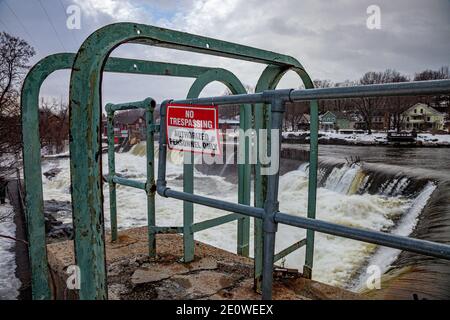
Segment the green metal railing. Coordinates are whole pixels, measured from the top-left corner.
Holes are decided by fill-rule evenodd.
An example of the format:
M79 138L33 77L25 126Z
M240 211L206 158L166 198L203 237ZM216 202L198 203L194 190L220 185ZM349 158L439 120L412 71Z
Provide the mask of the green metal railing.
M167 134L166 127L162 125L160 132L157 190L159 195L199 204L209 207L231 211L263 220L263 246L262 299L272 299L273 266L277 259L301 246L304 241L299 242L275 255L275 239L279 223L305 229L389 247L413 252L437 258L450 260L450 245L402 236L371 230L356 228L314 219L307 217L296 216L280 212L278 199L279 177L279 170L268 175L268 181L266 201L263 209L173 190L167 186L166 175ZM442 81L430 81L349 87L301 90L267 90L263 92L252 94L169 101L164 101L161 106L161 124L166 122L166 108L169 103L179 104L212 105L227 105L239 103L271 103L271 131L281 139L282 123L286 102L307 101L314 99L334 99L368 97L416 95L425 94L450 94L450 79ZM280 142L272 152L281 151ZM309 202L313 201L308 197Z
M283 74L290 69L299 73L306 87L311 87L311 81L298 61L288 56L268 51L209 38L146 25L129 23L118 23L103 27L95 32L85 40L75 58L72 70L70 87L71 135L70 151L71 159L72 198L74 222L76 223L75 236L76 261L81 270L81 282L80 299L103 299L107 297L106 288L105 258L102 223L102 202L98 152L99 148L99 133L96 129L100 119L100 110L101 102L100 89L103 65L111 51L123 43L136 43L214 55L267 64L268 65L258 83L259 88L275 86ZM262 232L255 232L255 275L258 280L261 276L262 254ZM186 165L184 177L184 192L192 194L192 165ZM187 220L192 217L192 202L184 201L184 229L192 222ZM193 243L192 239L187 239L185 233L185 254L193 250L186 246ZM258 190L264 190L265 181L260 180L254 181ZM310 170L311 181L315 181L314 164ZM259 199L257 205L262 207L263 194ZM307 239L307 246L313 246L312 239ZM264 127L269 121L260 121ZM315 199L311 194L311 200L315 206ZM316 119L312 108L312 120ZM312 145L312 156L316 147ZM311 142L315 141L313 132ZM255 114L255 118L261 117ZM189 261L189 255L185 261Z
M118 184L130 187L141 189L145 191L147 195L148 242L149 257L154 257L156 253L155 228L155 192L156 188L154 178L154 133L157 129L154 123L153 111L156 105L155 100L148 98L142 101L120 104L107 104L105 108L107 113L107 133L108 155L108 175L109 191L110 209L111 241L117 241L117 216L116 185ZM142 182L118 177L115 170L115 144L114 121L114 115L115 111L130 110L133 109L145 109L146 129L146 182Z
M30 241L30 261L32 268L32 278L33 298L38 299L49 299L51 295L47 276L48 272L45 239L43 204L42 176L40 154L38 110L39 93L41 85L50 74L57 70L68 69L72 66L75 54L69 53L62 53L48 56L37 63L30 71L24 81L21 98L23 134L23 148L26 200L25 212L30 218L28 226ZM114 58L109 58L103 71L110 72L197 78L201 81L196 81L191 89L191 96L195 97L195 92L200 93L203 87L211 81L219 81L223 83L234 93L242 93L243 87L234 75L226 70L187 65L130 59ZM155 233L183 233L183 227L155 227ZM239 186L250 185L250 180L239 173ZM194 231L205 228L200 225L194 227ZM239 197L243 196L240 192ZM193 244L189 247L194 248Z
M24 175L24 184L26 192L26 200L25 212L28 224L27 225L29 240L30 263L32 271L32 290L34 299L49 299L51 295L48 279L48 266L47 259L43 202L42 174L40 152L39 125L39 94L42 84L49 75L58 70L68 69L72 67L75 57L74 53L60 53L45 57L33 66L24 80L21 93L21 104L23 151ZM109 58L104 67L104 72L153 75L196 78L212 69L204 67L130 59L116 58Z
M195 99L206 85L214 81L223 82L235 95L247 93L242 84L230 71L222 69L108 57L112 50L123 43L136 43L202 53L260 63L268 65L257 82L256 90L274 89L285 72L292 70L300 76L306 88L312 88L312 82L300 63L292 57L268 51L219 40L141 24L119 23L103 27L87 38L76 54L65 53L50 56L37 63L28 74L24 82L21 99L22 110L24 167L26 198L26 214L29 218L30 254L32 270L33 299L49 299L51 295L49 286L45 239L38 117L38 103L39 89L48 75L57 70L72 68L70 87L70 141L72 200L75 235L75 258L81 272L80 299L106 299L106 281L102 200L102 180L100 168L100 134L97 130L100 117L102 72L110 72L187 77L196 78L186 97ZM184 243L184 261L191 261L194 256L194 233L229 221L238 220L238 254L249 255L249 217L235 213L193 224L193 202L183 201L183 227L156 227L151 220L154 215L149 214L149 238L156 233L183 233ZM270 104L254 104L242 103L240 111L240 127L244 130L253 127L257 129L270 127ZM255 219L255 284L258 291L260 287L263 261L263 235L261 219ZM250 205L251 165L246 163L238 166L239 185L238 192L238 202L242 205ZM311 132L310 201L307 217L314 217L317 155L317 133ZM264 208L268 180L261 176L261 163L255 165L255 207ZM184 164L184 193L194 193L193 164ZM138 183L114 176L109 181L110 185L122 184L146 190L149 196L149 183ZM312 269L313 233L309 230L306 242L307 252L304 270ZM316 103L311 101L312 129L318 120ZM294 244L280 253L279 257L300 247L304 242ZM245 140L244 149L247 158L250 146L249 141ZM154 247L150 240L149 245L150 254ZM148 160L154 156L147 153ZM304 276L310 276L311 272L306 272Z
M165 126L160 127L158 182L154 183L154 162L153 133L155 128L152 117L154 101L150 99L134 103L108 105L108 145L110 173L108 179L110 186L112 237L117 238L117 210L115 200L115 185L120 184L145 190L148 196L149 254L154 255L156 249L154 239L156 233L183 233L184 245L184 261L191 261L194 256L194 233L227 222L238 220L238 253L248 255L249 217L255 218L255 286L258 291L262 288L263 298L271 298L273 262L306 245L305 263L302 276L311 277L313 265L314 235L316 231L446 259L450 259L450 246L373 231L348 227L315 219L317 178L318 108L315 99L350 98L369 96L450 93L450 81L444 81L342 88L314 89L311 80L299 62L291 57L268 51L218 40L151 26L129 23L118 23L99 29L87 38L76 54L60 54L47 57L34 66L25 79L21 96L24 151L24 169L26 200L25 208L28 224L33 295L33 299L49 299L51 295L49 284L45 240L38 118L38 100L40 85L52 71L72 67L70 87L70 142L72 201L75 235L75 258L81 272L81 288L79 294L80 299L107 299L103 214L100 134L98 128L100 121L102 71L189 77L196 78L185 100L176 102L219 105L240 104L240 129L280 129L286 101L309 101L311 118L310 137L310 161L307 217L298 217L278 212L278 173L266 176L262 175L263 167L259 161L255 166L255 206L250 206L250 187L251 167L249 163L239 165L238 203L231 203L194 194L193 163L184 165L183 193L166 187L165 172L166 159ZM130 42L214 55L266 64L267 66L258 81L255 94L247 94L239 80L228 70L108 57L112 50L121 44ZM111 138L114 110L144 107L147 111L147 146L147 182L124 179L115 175L114 160L114 144ZM155 227L154 189L162 196L183 200L183 227ZM273 252L278 222L307 230L307 237L277 253ZM228 215L197 223L193 222L193 203L232 212ZM287 70L292 70L298 74L308 90L273 90ZM228 87L234 95L225 97L197 98L203 88L212 81L220 81ZM256 148L270 147L270 141L257 141ZM250 146L245 139L244 152L248 158ZM166 102L161 106L161 116L164 120Z

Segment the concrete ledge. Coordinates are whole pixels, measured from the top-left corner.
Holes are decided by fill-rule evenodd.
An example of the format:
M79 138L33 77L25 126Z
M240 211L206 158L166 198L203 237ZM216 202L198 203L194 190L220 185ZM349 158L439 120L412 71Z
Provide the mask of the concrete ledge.
M157 235L157 257L151 260L147 255L147 227L141 227L120 231L117 243L111 243L108 235L106 241L109 299L115 300L182 299L239 299L252 300L261 298L253 289L253 259L242 257L197 241L195 251L196 255L194 261L186 264L181 262L182 254L182 237L178 235ZM298 274L293 275L289 273L286 277L277 277L274 282L274 299L364 299L364 297L348 291L303 278ZM65 284L67 267L74 264L73 241L58 242L47 245L49 264L51 269L56 299L76 299L76 292L67 290Z

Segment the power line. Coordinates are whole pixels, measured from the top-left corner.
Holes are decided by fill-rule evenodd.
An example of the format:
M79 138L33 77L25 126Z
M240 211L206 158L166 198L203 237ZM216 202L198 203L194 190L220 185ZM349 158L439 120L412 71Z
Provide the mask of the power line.
M63 51L67 51L61 39L58 34L54 25L47 11L43 5L41 1L42 0L38 0L38 2L43 10L54 32L63 50Z
M29 38L34 42L33 38L29 32L28 31L24 24L23 24L21 20L15 12L8 3L7 0L4 1L4 2L9 9L17 20L22 29L23 29Z
M7 27L6 28L6 24L3 23L1 19L0 22L0 24L3 25L4 29L7 33L10 33Z
M69 30L69 32L71 35L73 39L75 44L75 48L79 47L78 46L78 43L80 43L80 41L78 41L78 39L73 32ZM66 10L62 2L62 0L59 0L59 2L63 11L64 14L66 14Z

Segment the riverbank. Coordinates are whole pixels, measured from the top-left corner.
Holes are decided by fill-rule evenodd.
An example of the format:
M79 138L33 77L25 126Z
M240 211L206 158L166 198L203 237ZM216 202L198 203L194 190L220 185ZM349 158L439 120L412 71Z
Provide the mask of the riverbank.
M362 133L353 133L349 134L332 132L325 132L319 131L319 144L332 145L368 146L389 146L387 138L387 133L383 132L379 132L370 134ZM419 133L417 137L416 143L407 145L409 147L445 147L450 148L450 134L443 134ZM309 131L291 131L291 132L282 132L283 139L283 143L298 144L309 144Z

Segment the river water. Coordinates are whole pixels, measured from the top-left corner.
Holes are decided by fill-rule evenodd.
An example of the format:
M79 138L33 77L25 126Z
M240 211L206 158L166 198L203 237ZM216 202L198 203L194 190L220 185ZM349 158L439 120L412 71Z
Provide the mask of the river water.
M384 146L357 146L335 145L319 145L319 157L334 158L345 160L354 157L358 157L363 161L371 163L378 163L405 166L413 168L429 169L441 171L450 170L450 148L416 148ZM309 150L309 145L305 145L283 144L283 147L297 148L304 150Z
M438 185L434 179L417 179L403 175L398 175L397 171L387 174L367 168L359 164L347 165L321 165L320 174L322 183L318 189L317 218L332 222L350 226L390 232L407 236L412 232L422 211ZM377 263L382 271L387 270L400 252L386 249L369 244L322 234L316 234L313 278L322 282L358 291L365 280L366 266L370 263ZM344 159L352 155L369 162L385 163L413 167L418 163L429 169L443 168L435 163L450 158L449 149L421 149L407 150L421 155L417 161L403 149L396 152L382 147L374 147L320 146L320 158ZM286 173L280 177L280 211L305 217L307 204L308 166L299 162L297 169ZM147 221L146 212L146 195L141 190L118 186L117 194L118 220L119 229L145 225ZM196 170L195 175L195 193L237 203L237 185L228 181L224 176L202 174ZM53 199L65 201L70 200L69 165L68 159L59 159L45 162L43 171L58 167L62 171L50 180L43 176L45 200ZM116 172L127 178L145 181L145 144L135 146L129 153L120 153L116 155ZM236 223L228 223L195 234L196 239L236 253ZM156 201L157 213L157 225L166 226L182 226L182 202L177 200L157 197ZM167 165L168 186L181 190L182 186L182 154L170 151ZM305 230L280 225L276 240L276 252L305 237ZM226 213L224 212L195 204L195 222L211 219ZM281 262L282 265L301 270L304 262L304 249L299 249ZM109 198L107 184L104 184L104 204L106 228L109 228ZM107 173L105 154L103 173ZM434 160L425 161L425 153ZM254 251L252 238L250 244L250 252ZM69 222L72 217L67 217L65 222Z

